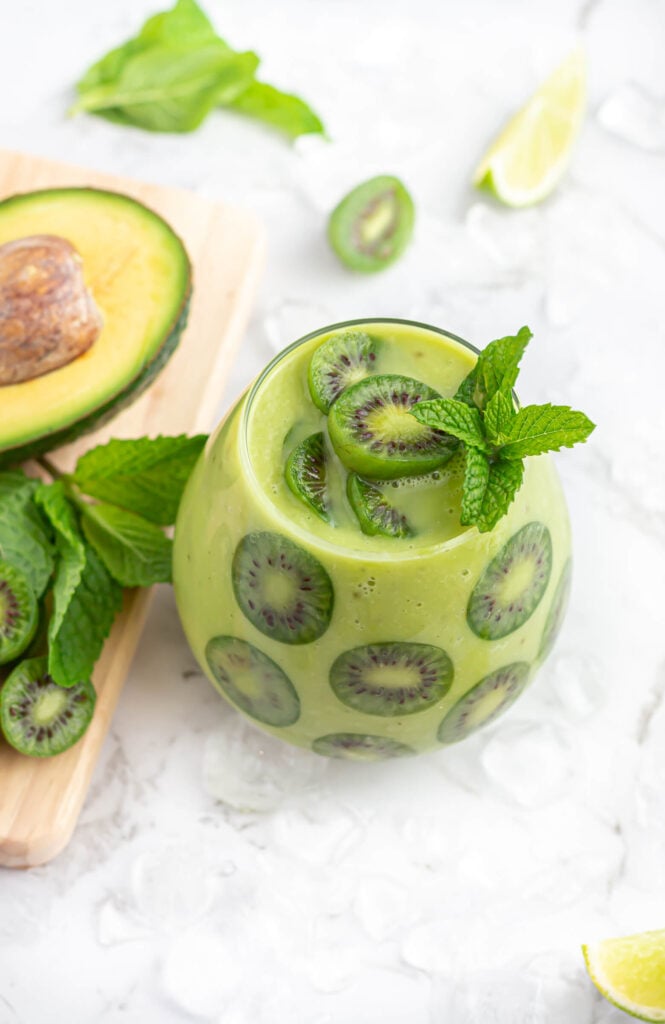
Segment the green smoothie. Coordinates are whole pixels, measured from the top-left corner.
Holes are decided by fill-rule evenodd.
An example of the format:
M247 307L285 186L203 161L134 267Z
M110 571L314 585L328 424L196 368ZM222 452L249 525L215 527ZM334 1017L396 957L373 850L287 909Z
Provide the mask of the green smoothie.
M459 524L464 454L451 438L419 436L420 425L408 413L409 403L432 395L453 396L478 357L469 345L441 331L401 321L379 320L340 325L297 342L276 358L212 436L186 488L176 528L173 576L178 607L191 648L211 681L232 704L274 735L322 754L366 761L415 753L457 741L493 719L516 699L553 643L565 610L570 568L570 533L564 498L549 457L527 458L523 484L508 512L489 534Z

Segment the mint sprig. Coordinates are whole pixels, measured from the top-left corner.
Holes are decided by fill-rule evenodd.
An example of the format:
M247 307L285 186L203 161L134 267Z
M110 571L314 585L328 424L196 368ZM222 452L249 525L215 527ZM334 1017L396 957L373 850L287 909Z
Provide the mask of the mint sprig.
M489 532L506 513L520 488L524 473L524 459L584 442L596 427L587 416L566 406L533 405L518 409L513 394L521 360L532 334L528 327L522 327L517 334L494 340L481 352L474 368L464 380L453 398L444 398L418 403L410 413L423 424L458 438L465 449L465 470L460 520L462 525L475 525L480 532Z
M112 441L83 455L73 472L45 484L26 475L22 470L0 471L0 558L22 570L37 597L48 591L42 612L47 645L48 672L59 686L70 687L89 679L122 602L122 588L146 586L171 580L172 542L162 527L173 524L186 481L206 441L206 436L183 437L142 438L130 441ZM45 459L44 467L56 472Z

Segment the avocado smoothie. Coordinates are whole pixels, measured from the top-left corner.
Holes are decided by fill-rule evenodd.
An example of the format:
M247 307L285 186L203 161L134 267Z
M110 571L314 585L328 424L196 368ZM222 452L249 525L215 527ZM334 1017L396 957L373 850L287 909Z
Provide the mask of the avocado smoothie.
M476 364L477 352L461 339L440 330L404 321L368 320L336 325L296 342L275 359L211 437L189 481L179 510L174 551L174 584L179 611L192 651L213 684L233 705L274 736L325 755L370 761L431 750L461 739L499 715L517 698L554 642L564 614L570 575L570 529L560 484L548 455L525 459L524 481L507 512L489 533L460 524L465 455L455 438L424 426L409 411L434 396L451 397Z

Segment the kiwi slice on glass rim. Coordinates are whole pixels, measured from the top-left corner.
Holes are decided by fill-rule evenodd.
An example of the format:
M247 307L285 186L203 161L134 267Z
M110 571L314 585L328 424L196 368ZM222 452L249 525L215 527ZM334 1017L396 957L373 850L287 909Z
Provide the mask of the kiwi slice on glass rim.
M36 632L38 621L38 604L31 585L24 573L9 562L0 561L0 664L8 663L20 655L28 646Z
M330 244L341 261L352 270L369 273L379 271L390 265L402 254L411 238L415 219L415 211L412 198L402 182L394 176L380 175L358 185L343 198L330 215L328 226L328 236Z
M374 370L380 345L378 341L365 332L356 330L344 330L335 333L325 340L315 351L309 364L308 383L312 401L322 412L327 413L333 403L346 388L372 374Z
M347 479L347 496L363 532L368 535L378 535L399 538L411 537L413 533L407 519L388 499L382 490L370 482L363 479L352 472Z
M327 485L327 461L323 431L309 436L294 448L287 460L285 468L285 479L292 493L322 519L327 522L331 521L330 503Z
M392 758L412 755L416 752L408 746L388 737L351 733L335 733L316 738L312 744L312 750L318 754L339 759L369 762L380 761Z
M425 474L441 466L450 459L459 446L457 439L420 422L409 413L418 402L431 400L441 397L435 390L415 379L401 375L387 374L368 377L344 391L331 407L328 418L330 440L337 455L346 467L364 477L381 480Z
M93 716L96 699L94 687L90 681L84 681L68 688L57 685L48 673L47 657L24 660L12 671L0 691L0 725L7 741L20 753L33 757L47 757L59 754L73 746L84 734Z
M448 744L460 741L476 730L492 722L508 709L521 693L528 682L531 670L528 663L518 662L503 667L486 676L462 697L452 708L440 724L437 735L440 742Z
M238 543L232 563L232 582L237 603L248 620L259 630L271 639L290 644L306 644L318 639L327 629L332 616L334 597L332 582L324 567L312 554L280 534L267 531L258 531L247 535Z
M552 563L552 545L549 530L544 524L534 521L523 526L501 549L484 570L472 591L467 608L467 622L474 633L484 640L496 640L508 635L523 625L532 615L542 600L550 578Z
M428 709L442 699L451 687L454 674L453 664L446 652L432 645L406 642L387 642L358 647L345 652L336 659L330 670L330 685L337 698L348 706L367 714L391 717L414 714Z
M243 712L262 723L278 727L291 725L300 717L300 701L294 686L279 665L253 645L232 636L216 636L209 641L205 651L207 662L214 677L224 694Z

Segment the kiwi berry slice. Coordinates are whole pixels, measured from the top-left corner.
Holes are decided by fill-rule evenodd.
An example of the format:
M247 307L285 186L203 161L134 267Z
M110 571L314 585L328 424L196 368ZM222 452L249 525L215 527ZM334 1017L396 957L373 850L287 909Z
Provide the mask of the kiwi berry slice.
M330 685L337 698L348 706L367 714L391 717L407 715L426 710L443 698L452 684L454 672L452 663L446 652L435 646L417 643L389 642L358 647L343 653L335 660L330 671Z
M554 646L564 620L570 594L572 579L572 561L569 557L564 567L558 582L544 628L538 653L538 659L542 660L548 656Z
M439 742L448 744L460 741L479 728L492 722L511 706L526 686L530 673L530 666L523 662L518 662L503 667L486 676L462 697L451 709L441 723L437 734Z
M73 746L83 735L92 719L96 700L95 689L89 680L68 688L58 686L48 673L48 662L46 657L23 660L10 674L0 692L0 725L7 741L20 753L34 757L47 757L59 754Z
M0 560L0 664L8 663L20 655L30 643L36 631L38 622L38 603L30 582L22 571L8 562Z
M449 460L460 443L453 437L419 422L409 411L419 402L439 398L439 394L433 389L419 381L405 376L388 374L371 376L345 390L331 407L328 417L330 439L337 454L346 467L362 476L381 480L429 473Z
M323 433L319 432L311 435L297 445L288 458L285 469L285 479L293 494L325 521L331 522L330 505L327 484L327 461Z
M315 351L309 364L308 377L309 390L314 403L322 412L327 413L333 403L346 388L373 374L380 343L365 332L354 330L346 330L335 333L323 342Z
M351 472L347 479L347 497L358 519L361 529L365 534L404 538L412 536L413 532L406 518L387 498L381 489Z
M209 641L205 650L207 662L214 677L225 695L243 712L262 723L279 727L291 725L300 717L300 700L292 682L277 663L251 644L232 636L216 636Z
M342 199L330 216L328 227L328 238L333 249L341 261L352 270L370 273L384 269L401 255L411 238L415 217L414 205L411 196L401 181L393 176L381 175L364 182L357 186Z
M311 745L314 752L321 755L340 759L369 762L385 760L391 758L413 755L415 751L408 746L388 737L351 733L335 733L316 738Z
M552 566L552 549L550 533L544 524L535 521L525 525L507 542L482 573L471 594L467 608L467 620L471 630L484 640L499 639L511 633L523 625L537 608L547 588Z
M279 534L259 531L246 535L237 545L232 564L232 583L238 605L251 623L259 630L272 639L291 644L307 644L319 638L327 629L331 619L334 601L333 587L329 575L319 561L306 550Z

